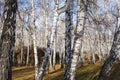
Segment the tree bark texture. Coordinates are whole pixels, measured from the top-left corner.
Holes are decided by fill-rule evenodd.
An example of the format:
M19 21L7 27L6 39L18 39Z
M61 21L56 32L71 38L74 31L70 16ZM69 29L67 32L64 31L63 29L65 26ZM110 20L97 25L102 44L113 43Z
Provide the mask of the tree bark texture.
M68 41L65 41L70 43L69 44L68 46L68 43L66 43L66 46L65 46L67 54L67 56L66 54L67 58L66 61L67 59L66 66L64 80L75 80L77 65L79 58L80 54L79 50L80 51L82 47L82 40L81 42L84 33L86 21L87 12L86 14L87 9L86 11L87 8L83 7L83 10L81 12L79 11L81 8L82 3L81 5L82 2L79 0L78 0L78 4L79 2L77 9L77 24L74 32L75 34L75 35L73 43L73 47L70 49L69 46L70 45L72 44ZM66 21L66 26L70 27L68 28L66 28L67 32L71 26L72 27L72 15L71 11L70 12L69 9L71 10L72 5L73 2L72 1L70 7L68 9L69 12L68 13L65 14L67 14L66 17L69 18L67 17L71 18L66 20ZM72 39L72 37L70 32L68 32L66 34L66 38L69 38L68 40ZM71 25L67 25L68 24L71 24ZM71 29L70 31L72 31ZM67 35L68 33L69 35ZM68 50L69 48L70 50ZM67 21L68 20L68 23ZM70 35L70 38L69 37ZM78 40L79 39L81 40Z
M15 27L16 21L16 16L17 4L17 0L5 0L4 10L3 15L3 29L0 41L0 80L12 80L12 57L14 49L15 37L15 33L16 25Z
M35 65L35 80L39 80L38 74L39 74L38 62L38 58L37 47L36 34L35 20L35 5L34 0L32 0L31 4L32 2L32 26L33 32L32 32L33 46L34 53Z

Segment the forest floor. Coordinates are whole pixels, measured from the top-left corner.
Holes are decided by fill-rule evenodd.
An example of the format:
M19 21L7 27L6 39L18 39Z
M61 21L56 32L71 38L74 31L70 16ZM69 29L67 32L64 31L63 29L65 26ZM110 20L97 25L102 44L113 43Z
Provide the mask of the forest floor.
M77 75L76 80L91 80L98 75L100 70L101 66L100 64L86 64L82 67L79 67L77 70ZM25 66L21 67L13 67L13 75L12 79L15 80L34 80L34 75L35 77L34 72L34 67L30 66L27 67ZM47 74L45 75L43 80L63 80L64 70L65 69L60 69L60 66L58 65L56 65L56 69L55 71L51 69L50 70L49 74ZM118 64L114 65L114 69L112 70L111 74L109 74L108 78L105 79L108 80L120 80L120 63L116 63Z

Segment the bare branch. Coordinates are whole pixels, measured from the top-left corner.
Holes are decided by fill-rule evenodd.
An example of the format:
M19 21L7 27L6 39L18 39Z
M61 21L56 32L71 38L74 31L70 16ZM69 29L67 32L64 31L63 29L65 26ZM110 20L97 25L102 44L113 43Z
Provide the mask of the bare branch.
M62 7L57 10L58 14L60 14L66 11L72 0L66 0L66 4Z

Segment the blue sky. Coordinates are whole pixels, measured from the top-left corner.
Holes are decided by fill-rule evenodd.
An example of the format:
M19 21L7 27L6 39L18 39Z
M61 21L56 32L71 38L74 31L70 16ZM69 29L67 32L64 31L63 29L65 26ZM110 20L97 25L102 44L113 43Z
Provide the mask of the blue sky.
M109 2L108 4L104 5L104 0L98 0L98 3L100 7L99 9L100 14L104 14L105 11L105 8L104 7L107 7L108 9L112 10L113 12L116 13L116 8L115 8L118 1L120 1L120 0L108 0ZM20 10L26 10L26 8L28 8L31 5L30 2L29 2L30 0L18 0L20 2L21 1L23 2L23 5L21 6L20 3L19 4L18 6ZM39 13L38 11L40 11L40 8L39 8L39 2L40 0L35 0L35 8L36 8L36 12L35 12L37 16ZM49 1L50 7L52 11L54 9L54 0L48 0ZM37 26L42 26L40 24L37 24L40 23L40 22L42 19L39 18L39 20L37 20L37 22L36 22ZM64 0L61 0L61 4L60 5L60 7L63 6L65 1ZM65 18L65 14L64 13L60 15L60 17ZM76 16L75 15L73 16L74 22L76 20ZM2 6L0 6L0 12L4 9L2 9ZM54 20L52 18L50 19L51 21ZM53 12L51 16L53 16ZM27 20L27 16L26 16L26 20ZM44 1L44 0L41 1ZM45 20L43 19L43 20ZM43 27L44 27L44 26Z

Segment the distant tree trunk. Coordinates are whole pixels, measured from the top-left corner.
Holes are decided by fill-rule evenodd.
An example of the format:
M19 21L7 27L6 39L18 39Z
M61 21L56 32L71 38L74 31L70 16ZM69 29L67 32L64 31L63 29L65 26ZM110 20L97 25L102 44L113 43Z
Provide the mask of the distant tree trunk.
M40 47L42 48L43 47L42 43L43 45L43 34L44 33L40 32L40 38L41 36L40 43Z
M48 47L47 46L48 34L48 16L47 14L45 21L46 25L45 34L46 40L45 44L46 46L44 47Z
M92 50L92 63L95 64L95 50L94 49L90 49Z
M26 65L30 64L29 63L29 56L30 46L28 42L27 52L27 56Z
M95 59L96 61L95 56L95 50L92 46L91 48L92 52L92 63L95 64ZM96 47L95 44L95 38L94 41L93 46Z
M27 59L26 59L26 66L28 66L29 63L29 55L31 55L29 54L30 53L30 37L29 37L29 39L28 39L28 46L27 46ZM30 36L30 35L29 35Z
M101 39L102 41L102 37L101 30L97 30L99 31L99 60L101 64L103 61L102 57L103 58L102 45L101 47L102 44ZM99 25L99 27L100 27L100 26Z
M22 26L21 35L21 60L20 64L23 65L23 56L24 58L23 53L23 48L24 46L23 35L24 37L23 32L23 27L24 23Z
M91 57L90 59L91 53L91 49L90 38L88 42L89 42L88 45L89 43L88 47L89 45L89 51L87 51L88 57L88 64L92 63L91 62ZM90 36L90 35L89 34L89 36Z
M88 64L92 63L91 62L91 54L93 54L92 51L91 43L90 40L91 42L91 37L89 31L88 34L90 36L89 39L89 44L88 42L89 46L89 51L87 52L88 54Z
M52 62L53 55L52 48L49 56L49 66L52 70L53 67ZM48 70L49 72L49 69Z
M33 40L31 35L30 28L26 29L28 28L25 29L28 31L28 40L27 53L26 66L30 65L29 64L30 49L32 45L32 47L33 47L32 43L33 45ZM29 28L30 26L30 14L28 14L28 23L29 21L28 26Z
M16 16L17 4L17 0L5 0L4 10L3 15L3 29L0 41L0 80L12 80L12 57L14 49L15 37L15 33L16 25L15 27L16 21Z
M119 50L120 52L120 17L117 17L117 24L118 22L117 27L116 31L117 30L115 33L113 43L111 48L109 57L106 59L103 65L100 73L99 76L98 80L105 80L105 78L107 75L111 70L116 59L118 54L120 54ZM118 11L119 13L118 14L120 15L120 7L118 4Z
M64 53L63 49L63 45L62 41L63 43L62 39L60 42L59 53L59 62L61 66L61 68L64 68L64 54L63 51Z
M80 65L83 66L85 62L83 49L82 48L84 47L82 47L80 52L79 61L80 61Z
M92 62L94 65L96 61L94 60L96 60L95 55L95 48L91 49L92 51ZM96 39L94 38L93 48L94 47L96 47ZM94 23L93 26L95 27ZM92 34L95 34L95 30L94 33ZM91 48L92 48L92 47L91 46Z
M55 71L56 58L56 38L54 38L54 43L53 56L53 67Z
M56 27L56 31L54 39L54 41L53 45L54 43L53 47L54 45L53 52L53 67L55 71L56 58L56 51L57 47L56 49L57 45L56 47L57 44L56 43L58 38L57 37L57 29Z

